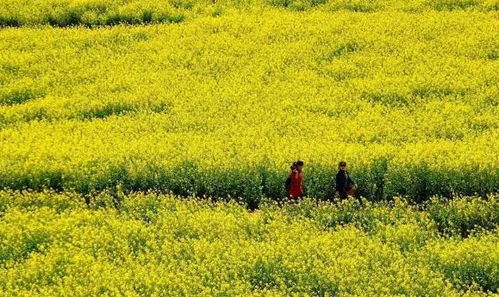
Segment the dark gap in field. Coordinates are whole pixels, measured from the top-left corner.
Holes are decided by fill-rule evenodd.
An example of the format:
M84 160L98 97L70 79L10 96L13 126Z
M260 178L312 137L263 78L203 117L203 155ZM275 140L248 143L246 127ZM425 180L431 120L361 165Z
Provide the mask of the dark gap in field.
M20 89L18 90L13 90L0 93L0 106L10 106L18 104L22 104L29 101L40 98L45 96L44 92L40 90L28 89Z
M141 111L149 111L155 113L162 113L169 112L172 108L172 104L167 102L158 102L160 103L151 104L143 106L139 105L132 104L118 103L108 104L104 106L83 111L79 112L76 116L68 117L71 118L77 118L85 120L102 119L107 118L111 116L116 116L131 115L137 113Z
M132 105L120 104L113 104L109 105L106 105L102 107L79 112L76 118L79 118L85 120L100 119L104 119L108 117L113 116L129 115L137 112L137 107Z
M458 96L461 97L465 96L467 92L466 90L457 90L443 87L425 86L420 86L422 87L417 87L413 89L411 93L413 97L423 98L436 97Z
M154 12L150 11L144 11L139 17L115 14L107 16L103 20L99 20L92 22L82 20L82 12L71 11L67 11L60 15L48 15L35 24L27 24L13 17L0 17L0 28L4 27L29 27L35 25L49 25L53 27L67 28L72 27L77 27L81 26L89 28L108 27L118 25L150 25L167 23L165 24L174 24L183 22L186 20L186 16L180 13L179 14L154 16Z
M65 115L61 115L56 112L54 113L45 107L31 108L29 112L21 116L21 120L8 118L0 114L0 130L14 124L23 123L34 121L40 121L55 122L62 119L77 120L89 121L108 118L114 116L124 116L136 114L140 112L167 113L173 108L172 104L168 102L159 102L159 103L144 105L146 106L122 103L110 103L106 105L78 111L75 113L70 113Z
M493 51L487 54L487 58L491 60L497 60L499 57L499 51Z
M362 47L358 42L354 41L350 42L348 42L337 46L331 50L326 51L326 53L319 57L319 62L323 62L330 63L334 61L334 59L336 59L358 51L362 49Z
M438 11L446 11L459 10L463 10L478 6L479 2L476 0L451 0L453 1L445 0L435 0L437 1L433 1L429 2L429 6L434 9Z
M407 107L411 104L411 99L406 96L402 94L394 93L372 92L363 92L361 95L361 99L362 99L375 104L379 104L394 108Z

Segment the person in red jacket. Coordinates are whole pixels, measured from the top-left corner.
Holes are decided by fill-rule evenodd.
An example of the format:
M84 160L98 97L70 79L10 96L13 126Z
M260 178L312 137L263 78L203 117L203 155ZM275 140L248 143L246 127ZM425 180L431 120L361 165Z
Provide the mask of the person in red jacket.
M290 180L290 184L288 190L288 196L290 199L295 201L302 198L304 193L303 190L302 182L303 178L303 170L304 162L300 160L297 160L299 161L293 163L291 167Z

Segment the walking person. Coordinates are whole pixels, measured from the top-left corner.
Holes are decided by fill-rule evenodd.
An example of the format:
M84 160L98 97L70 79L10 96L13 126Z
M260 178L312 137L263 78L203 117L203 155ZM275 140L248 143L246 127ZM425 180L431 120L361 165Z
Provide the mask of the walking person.
M298 160L292 164L291 169L290 175L286 182L286 186L288 193L288 198L292 201L297 201L303 198L304 193L302 184L303 178L303 171L304 161Z
M335 183L336 195L343 199L347 199L349 195L354 196L360 201L360 197L357 197L356 191L357 187L356 183L350 176L347 170L347 164L344 160L338 163L338 171L335 178Z

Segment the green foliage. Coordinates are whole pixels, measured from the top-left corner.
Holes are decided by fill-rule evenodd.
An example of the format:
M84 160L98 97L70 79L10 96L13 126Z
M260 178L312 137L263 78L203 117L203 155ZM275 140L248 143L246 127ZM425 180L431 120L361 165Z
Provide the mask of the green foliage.
M434 199L428 204L427 209L430 218L435 221L440 232L451 235L458 235L465 237L472 233L482 229L491 231L496 229L499 218L499 202L496 197L492 196L486 200L473 198L464 198L447 201L439 199Z

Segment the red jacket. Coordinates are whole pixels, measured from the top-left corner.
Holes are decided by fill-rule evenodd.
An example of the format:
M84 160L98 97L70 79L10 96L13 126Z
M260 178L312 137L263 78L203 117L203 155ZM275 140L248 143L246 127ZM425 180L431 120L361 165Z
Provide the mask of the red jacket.
M295 197L299 196L303 194L302 182L303 178L303 172L299 172L296 169L291 172L291 182L290 187L288 192L290 196Z

